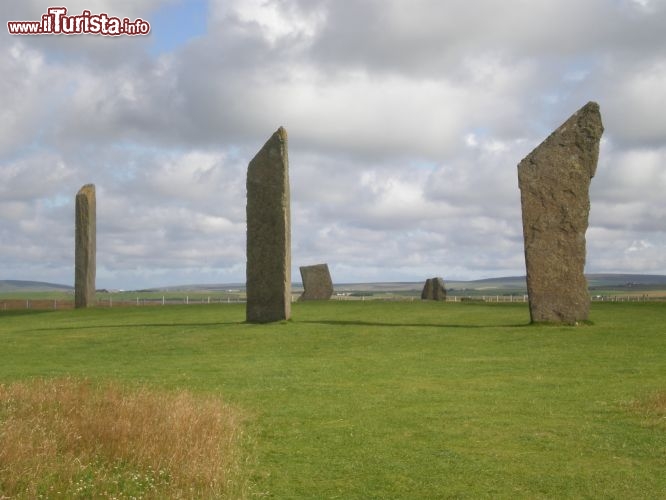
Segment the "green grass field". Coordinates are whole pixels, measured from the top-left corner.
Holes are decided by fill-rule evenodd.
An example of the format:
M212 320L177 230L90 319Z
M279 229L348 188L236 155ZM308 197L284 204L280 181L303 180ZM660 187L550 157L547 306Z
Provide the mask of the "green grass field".
M206 305L54 311L0 311L0 384L37 377L72 377L219 396L245 412L245 477L251 484L251 496L281 498L666 498L666 303L593 303L590 325L576 327L530 326L527 304L382 303L367 302L294 303L292 321L269 325L244 324L244 305Z

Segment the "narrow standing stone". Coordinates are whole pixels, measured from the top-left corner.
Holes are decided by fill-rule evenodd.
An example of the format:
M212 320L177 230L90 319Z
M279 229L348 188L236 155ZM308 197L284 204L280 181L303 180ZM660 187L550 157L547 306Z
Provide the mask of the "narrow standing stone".
M333 286L331 276L328 267L326 263L308 266L302 266L299 268L302 279L304 290L303 294L299 297L298 301L317 300L329 300L333 293Z
M586 255L585 233L587 229L590 206L589 187L596 170L603 127L598 103L589 102L573 115L525 158L518 164L518 175L521 194L522 214L530 314L532 322L575 324L588 318L590 301L584 270Z
M87 184L80 189L75 198L75 308L85 308L95 304L96 252L96 204L95 185Z
M289 319L291 314L291 247L290 224L290 198L288 164L287 131L281 126L271 137L249 163L247 177L247 256L246 279L247 300L246 319L252 323L266 323Z
M441 277L434 277L436 278L427 279L424 285L421 296L421 300L425 300L446 301L446 291L444 282Z

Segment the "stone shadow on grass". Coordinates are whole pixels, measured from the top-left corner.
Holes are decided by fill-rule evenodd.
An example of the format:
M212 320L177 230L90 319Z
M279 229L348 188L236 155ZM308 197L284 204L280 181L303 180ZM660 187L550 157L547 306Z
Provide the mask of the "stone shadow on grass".
M427 323L406 323L384 322L377 322L353 320L304 320L302 321L295 321L295 323L310 324L317 324L333 326L366 326L389 327L409 327L448 328L473 329L498 328L499 327L514 328L531 326L529 322L523 323L495 324L482 325L468 324Z
M8 310L0 310L0 318L24 316L32 315L49 313L56 312L56 310L46 309L10 309Z

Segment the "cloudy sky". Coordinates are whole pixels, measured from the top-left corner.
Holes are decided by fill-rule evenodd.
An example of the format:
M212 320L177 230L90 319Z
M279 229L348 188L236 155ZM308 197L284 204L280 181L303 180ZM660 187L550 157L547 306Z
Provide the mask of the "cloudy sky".
M666 0L71 0L62 2L72 15L88 11L150 22L149 36L11 36L6 21L39 19L53 3L39 0L1 2L0 77L0 278L73 283L74 196L83 183L96 184L98 221L97 286L112 288L135 288L173 284L243 282L245 278L245 177L248 162L279 125L288 130L292 205L292 279L300 282L298 266L328 262L335 282L418 281L435 275L454 280L525 274L516 164L558 126L590 99L600 103L605 129L597 173L592 182L587 272L666 273Z

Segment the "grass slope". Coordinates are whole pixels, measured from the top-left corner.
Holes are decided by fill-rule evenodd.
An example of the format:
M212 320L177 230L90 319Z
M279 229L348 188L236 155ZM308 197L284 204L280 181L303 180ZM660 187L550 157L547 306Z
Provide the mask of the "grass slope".
M591 327L528 326L529 314L525 304L357 303L295 303L292 321L270 325L245 325L243 305L185 306L41 312L0 312L0 381L67 375L218 395L250 414L248 432L252 442L248 471L254 484L254 494L277 498L561 498L570 497L657 498L666 496L666 429L663 403L666 384L666 305L657 303L593 304Z

